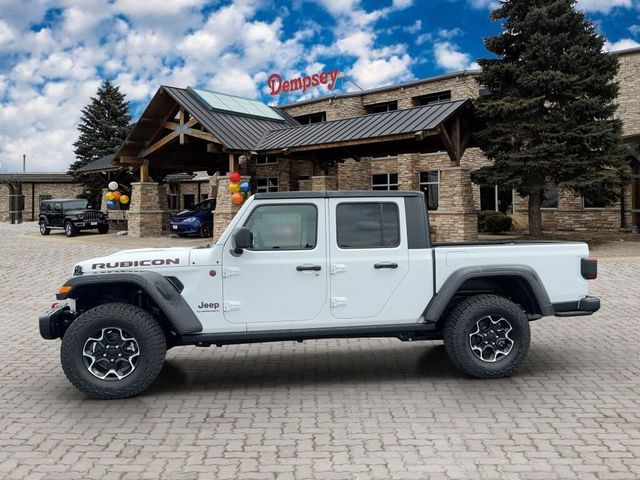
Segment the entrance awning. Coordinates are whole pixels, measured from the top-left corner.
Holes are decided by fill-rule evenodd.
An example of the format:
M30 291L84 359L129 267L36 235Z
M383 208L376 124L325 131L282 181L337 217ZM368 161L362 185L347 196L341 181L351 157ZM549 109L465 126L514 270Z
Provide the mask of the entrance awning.
M452 161L459 161L470 139L470 129L468 115L463 118L462 113L471 110L471 100L458 100L400 110L307 125L282 128L265 132L256 149L259 154L272 155L292 155L304 152L319 154L324 150L343 150L347 153L356 153L360 156L374 156L390 151L397 153L416 153L426 151L434 151L444 147L451 157Z

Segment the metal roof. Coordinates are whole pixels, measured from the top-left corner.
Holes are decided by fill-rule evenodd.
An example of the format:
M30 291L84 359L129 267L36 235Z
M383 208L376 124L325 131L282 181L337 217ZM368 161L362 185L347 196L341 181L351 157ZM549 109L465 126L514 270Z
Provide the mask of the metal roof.
M121 169L121 165L113 164L114 154L110 154L100 158L76 170L79 173L88 173L110 171Z
M435 129L466 104L470 100L458 100L447 102L363 116L272 130L265 132L256 149L260 151L269 151L343 142L415 133Z
M254 117L236 113L211 110L186 89L164 86L164 90L177 102L181 105L203 125L207 130L218 138L228 150L254 150L256 146L266 131L281 128L285 125L297 125L298 123L289 116L277 110L285 122Z
M221 111L234 113L285 122L283 116L273 108L257 100L216 92L190 87L186 89L203 103L211 110Z
M36 183L74 183L75 181L71 175L63 172L14 172L12 173L0 173L0 183L7 182L13 182L17 181L29 183L29 182Z

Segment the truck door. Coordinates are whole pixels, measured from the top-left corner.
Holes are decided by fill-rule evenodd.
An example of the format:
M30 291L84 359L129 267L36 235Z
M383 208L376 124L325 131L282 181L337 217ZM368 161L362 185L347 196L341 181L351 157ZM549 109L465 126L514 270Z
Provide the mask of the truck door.
M277 204L261 203L252 210L242 225L250 229L253 235L253 247L236 256L231 252L231 236L224 247L223 260L223 290L225 319L232 323L253 323L307 321L315 318L323 308L328 297L327 274L327 253L325 229L326 198L316 199L278 200Z
M409 270L409 259L406 234L406 226L405 205L402 197L389 197L358 199L351 200L347 198L329 198L330 224L329 244L331 310L333 317L342 319L371 318L378 316L395 291L399 287Z

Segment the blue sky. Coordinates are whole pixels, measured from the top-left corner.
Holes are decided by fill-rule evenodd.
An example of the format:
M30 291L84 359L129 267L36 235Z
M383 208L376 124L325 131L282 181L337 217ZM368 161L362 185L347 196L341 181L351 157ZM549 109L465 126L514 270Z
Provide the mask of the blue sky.
M103 79L110 79L120 86L131 102L133 116L137 116L161 83L184 87L190 85L270 101L266 80L273 71L287 78L339 68L346 79L339 80L336 91L369 88L476 67L476 59L487 55L481 39L500 30L488 17L496 0L321 0L315 1L225 0L0 0L0 171L15 170L21 167L22 152L27 154L29 171L62 171L74 160L73 149L81 107L85 106ZM606 48L611 51L640 46L640 0L582 0L577 3L607 39ZM300 92L276 98L276 102L288 102L303 98ZM307 91L306 98L327 93L326 87Z

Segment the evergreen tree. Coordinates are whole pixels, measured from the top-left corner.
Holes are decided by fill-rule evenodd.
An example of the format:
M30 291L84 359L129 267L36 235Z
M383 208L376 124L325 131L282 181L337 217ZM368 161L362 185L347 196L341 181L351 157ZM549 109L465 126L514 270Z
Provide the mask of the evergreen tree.
M69 172L91 192L90 197L91 203L96 203L99 199L101 189L106 187L104 177L98 174L92 174L78 175L76 170L104 156L115 153L125 139L130 129L131 116L128 114L129 106L124 94L120 92L119 87L113 85L110 81L106 80L99 88L95 97L92 97L90 103L82 109L82 116L78 127L79 135L78 140L74 143L76 160L69 168Z
M500 6L492 12L492 20L503 22L501 34L485 38L485 47L498 58L479 60L482 72L477 81L491 92L475 102L482 125L477 137L483 151L493 164L473 172L472 181L485 185L498 184L514 188L529 200L529 231L531 235L542 235L541 204L547 182L561 183L575 194L587 195L609 204L617 199L624 184L629 181L626 162L621 142L621 121L614 118L618 88L615 76L618 70L617 57L603 52L604 40L582 12L576 11L574 0L502 0Z

